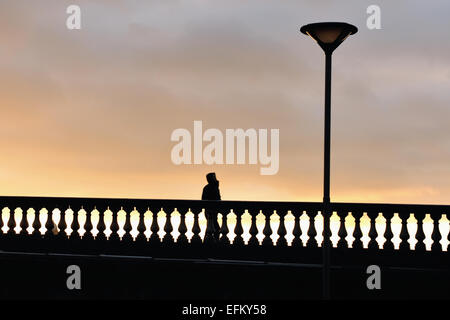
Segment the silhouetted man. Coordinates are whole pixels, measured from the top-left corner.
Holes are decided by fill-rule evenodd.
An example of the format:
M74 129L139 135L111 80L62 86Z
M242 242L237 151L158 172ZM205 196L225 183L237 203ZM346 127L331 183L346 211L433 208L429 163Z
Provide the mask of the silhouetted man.
M219 187L219 182L216 178L216 176L214 172L206 174L206 178L208 183L203 189L202 196L202 200L221 200L221 197ZM217 240L219 237L219 232L220 228L217 219L217 209L212 211L205 211L206 218L209 219L213 222L215 230L214 236Z

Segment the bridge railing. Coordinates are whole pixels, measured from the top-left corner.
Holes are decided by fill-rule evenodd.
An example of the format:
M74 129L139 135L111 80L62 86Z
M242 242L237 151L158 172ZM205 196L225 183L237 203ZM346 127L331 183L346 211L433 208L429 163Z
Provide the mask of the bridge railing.
M197 200L131 199L39 197L0 197L0 251L15 251L144 255L182 257L249 258L266 260L303 261L302 256L313 262L320 262L320 251L323 227L322 204L318 202L201 201ZM356 203L332 203L331 230L332 251L349 253L359 251L371 252L372 256L394 252L401 252L414 255L430 252L445 254L448 246L450 206L436 205L376 204ZM218 231L213 221L217 214Z

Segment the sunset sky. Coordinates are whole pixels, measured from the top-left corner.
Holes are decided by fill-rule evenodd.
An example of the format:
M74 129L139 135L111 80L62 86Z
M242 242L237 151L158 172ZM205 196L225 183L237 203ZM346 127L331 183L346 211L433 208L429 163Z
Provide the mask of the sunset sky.
M299 32L301 25L321 21L343 21L357 25L359 32L345 41L333 54L331 193L331 200L347 202L450 203L450 2L446 0L418 1L380 1L350 0L346 1L270 0L150 0L146 1L80 0L1 0L0 10L0 195L199 199L208 172L216 171L224 200L263 200L322 201L324 68L324 53L312 40ZM170 141L171 132L179 127L193 131L193 120L202 120L204 128L280 129L280 165L277 175L260 176L259 165L174 165L170 157L174 142ZM82 30L68 30L66 9L71 3L81 6ZM381 6L381 31L366 28L367 7L372 4Z

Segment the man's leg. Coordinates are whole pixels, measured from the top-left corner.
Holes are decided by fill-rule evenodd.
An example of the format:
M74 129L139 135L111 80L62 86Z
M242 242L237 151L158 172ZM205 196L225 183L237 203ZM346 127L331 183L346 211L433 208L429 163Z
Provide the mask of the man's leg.
M218 240L219 240L220 234L220 227L218 221L218 216L217 212L213 214L213 219L215 230L215 239Z

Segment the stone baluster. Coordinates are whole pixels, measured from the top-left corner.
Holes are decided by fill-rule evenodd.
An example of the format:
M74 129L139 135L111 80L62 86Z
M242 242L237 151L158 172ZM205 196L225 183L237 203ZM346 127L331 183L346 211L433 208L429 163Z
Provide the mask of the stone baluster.
M171 221L171 217L174 210L174 208L167 208L165 212L166 212L166 219L165 223L164 228L165 233L162 242L166 245L170 245L174 244L174 239L172 234L173 228Z
M368 235L370 239L368 245L368 249L374 250L379 249L379 245L377 241L377 236L376 223L376 219L378 214L379 213L373 210L368 210L367 214L370 219L370 227Z
M158 217L158 210L155 208L151 208L152 216L152 223L150 228L151 232L151 235L149 241L152 245L159 245L161 242L161 240L158 234L159 231L159 227L157 219Z
M95 239L94 238L92 232L93 228L92 219L92 207L91 209L90 207L85 209L86 213L86 221L84 225L85 232L83 236L83 240L91 241Z
M186 218L186 213L189 211L185 208L181 208L179 209L180 215L180 223L178 229L179 235L177 239L177 244L181 246L186 246L188 243L188 239L186 235L187 231Z
M125 208L125 210L122 206L121 209L125 211L125 223L123 227L124 233L121 240L126 243L133 242L133 238L131 233L132 229L131 220L131 212L132 212L131 208Z
M98 241L104 241L106 240L105 229L106 231L105 216L105 208L101 207L100 208L96 207L95 207L99 213L99 220L97 226L98 234L97 232L96 239Z
M407 221L409 213L405 211L402 211L398 213L401 220L401 225L400 238L401 240L399 248L402 251L409 251L410 249L410 245L408 241L409 239L409 235L407 227Z
M120 241L120 237L118 231L119 231L118 216L118 209L114 207L112 208L108 207L108 211L109 209L112 213L112 221L110 227L111 233L108 240L111 241Z
M280 214L280 221L279 226L277 231L278 237L276 244L279 247L286 247L287 245L287 241L285 237L287 233L285 225L285 219L287 212L288 211L284 211L284 212Z
M243 232L242 223L242 212L236 210L235 215L236 213L236 225L234 229L234 232L236 236L233 241L233 246L242 246L244 245L244 241L242 236Z
M362 249L363 247L362 236L363 236L361 228L361 219L363 215L362 211L357 210L357 211L352 212L352 214L355 219L355 228L353 234L354 240L352 246L352 248L358 249Z
M302 232L300 225L300 220L301 212L299 212L296 210L292 212L294 216L294 223L293 234L294 238L293 238L291 246L293 247L297 247L298 248L303 246L301 238Z
M317 232L315 226L315 220L316 212L312 211L313 212L307 212L309 219L309 225L307 234L309 238L308 239L307 246L311 248L316 248L318 247L318 243L316 238L317 234Z
M147 238L145 234L146 229L145 222L145 211L147 211L143 208L138 211L139 219L137 230L138 233L136 237L136 242L141 243L145 243L147 242Z
M346 239L347 235L347 231L345 225L345 219L348 213L346 211L342 210L341 210L337 212L338 216L339 216L340 222L338 233L339 241L338 239L337 247L343 249L344 249L348 248L348 244Z
M271 226L270 223L270 218L273 213L273 211L268 211L270 212L265 211L264 213L265 219L265 225L263 231L264 237L262 243L263 246L273 246L273 242L271 238L272 232Z
M259 246L259 242L257 238L258 231L256 223L256 217L258 213L256 210L248 210L248 211L251 216L251 225L249 230L250 236L248 243L249 247L250 246L256 247Z
M439 215L435 214L437 215L432 215L433 223L433 230L431 236L431 238L433 242L431 246L431 250L434 251L442 251L442 246L440 242L441 238L441 236L439 228L439 221L441 217L441 215Z

